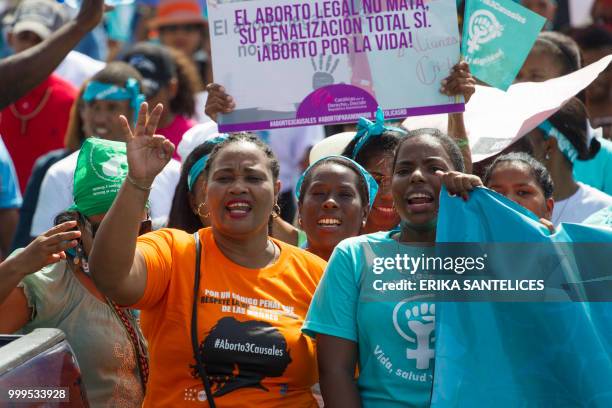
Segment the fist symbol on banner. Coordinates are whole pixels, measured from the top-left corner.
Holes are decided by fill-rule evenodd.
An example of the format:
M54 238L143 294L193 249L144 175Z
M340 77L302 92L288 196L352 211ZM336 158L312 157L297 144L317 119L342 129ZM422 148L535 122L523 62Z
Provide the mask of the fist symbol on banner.
M468 47L467 53L473 53L480 49L480 45L485 44L492 40L501 36L504 28L492 13L486 10L479 10L471 15L468 25L468 39L467 43Z

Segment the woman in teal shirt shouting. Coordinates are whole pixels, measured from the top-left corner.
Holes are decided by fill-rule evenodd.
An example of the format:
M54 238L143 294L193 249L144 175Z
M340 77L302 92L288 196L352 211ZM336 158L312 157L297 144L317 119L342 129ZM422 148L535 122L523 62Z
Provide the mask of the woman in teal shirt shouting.
M410 279L410 271L404 270L408 274L398 274L397 270L405 266L396 264L395 254L420 256L430 250L435 240L439 196L442 180L452 180L447 187L451 193L457 186L480 185L480 180L475 176L459 174L465 170L461 150L451 138L434 129L420 129L408 133L399 143L394 160L391 187L394 206L401 219L400 230L370 234L345 240L337 246L314 296L303 329L308 334L317 338L320 383L326 407L420 407L430 405L433 372L435 303L418 296L411 296L408 290L396 282ZM357 366L359 371L358 380L354 381ZM440 177L450 174L456 177ZM400 276L408 279L396 279Z

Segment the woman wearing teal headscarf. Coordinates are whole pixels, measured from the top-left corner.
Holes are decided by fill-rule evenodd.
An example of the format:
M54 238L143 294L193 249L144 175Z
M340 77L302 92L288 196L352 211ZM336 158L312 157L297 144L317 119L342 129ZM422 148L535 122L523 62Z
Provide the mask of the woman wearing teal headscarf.
M361 117L357 124L357 132L354 138L346 147L342 154L353 159L367 170L374 177L379 187L377 196L372 204L366 225L362 232L366 234L394 229L400 223L400 218L393 205L393 201L390 185L395 151L400 141L406 134L406 129L386 125L383 111L379 106L373 121ZM475 91L475 81L470 72L469 65L465 62L461 61L453 67L449 76L441 82L440 92L446 95L455 97L461 95L467 103ZM448 133L456 142L461 149L467 172L471 172L471 156L463 119L463 112L448 114Z
M581 223L594 213L612 204L612 197L586 184L577 181L573 174L574 163L580 160L590 160L597 151L598 144L594 144L589 138L588 130L587 109L578 98L572 98L556 113L525 136L529 142L534 157L546 166L552 178L555 187L553 196L555 203L551 221L556 226L563 222L570 223Z
M88 257L98 225L110 207L127 173L126 144L90 137L82 145L74 178L74 205L67 211L59 216L56 222L68 221L53 232L76 226L77 230L64 236L65 242L57 250L66 249L66 255L60 260L37 271L24 262L18 262L15 266L23 278L10 292L6 298L0 298L0 333L27 333L37 328L51 327L63 330L77 357L90 406L94 407L109 406L139 407L143 402L148 366L146 345L132 314L128 309L121 308L99 292L89 276ZM144 221L143 228L150 227L150 221ZM53 260L57 261L61 254L56 254Z
M367 234L382 231L388 231L399 225L400 219L394 207L390 187L394 154L395 150L401 139L407 132L403 129L385 125L383 110L379 107L373 122L365 118L360 118L357 124L357 132L354 138L343 151L342 155L350 158L365 168L374 178L378 185L378 193L375 199L371 204L368 219L362 231Z
M39 193L32 220L31 231L33 237L52 227L54 218L71 204L71 195L73 177L79 149L84 139L91 137L98 137L104 139L122 141L122 128L118 118L121 113L135 122L138 111L133 109L144 100L144 95L140 91L140 84L143 78L134 68L122 62L112 62L92 77L84 87L78 100L73 107L67 132L66 145L74 152L53 164L47 171L41 181ZM158 216L159 211L154 211L154 216Z
M221 134L207 140L195 148L187 157L182 166L180 178L175 190L168 221L167 227L179 229L191 233L203 228L210 226L209 217L209 211L206 201L206 191L204 185L206 164L213 148L227 138L228 134ZM305 234L286 222L275 213L271 221L270 235L284 242L298 246L305 240ZM298 235L304 238L302 242L297 240Z
M366 223L370 207L373 203L378 189L378 185L371 175L361 166L351 159L341 156L329 156L319 160L308 167L296 184L296 195L298 203L298 221L307 238L304 248L327 261L336 245L344 239L359 235Z
M176 187L168 220L167 227L179 229L187 232L192 233L204 227L210 226L208 220L206 204L206 193L204 189L204 170L210 154L215 146L227 138L227 134L220 134L220 135L207 140L196 147L187 157L182 166L180 179Z

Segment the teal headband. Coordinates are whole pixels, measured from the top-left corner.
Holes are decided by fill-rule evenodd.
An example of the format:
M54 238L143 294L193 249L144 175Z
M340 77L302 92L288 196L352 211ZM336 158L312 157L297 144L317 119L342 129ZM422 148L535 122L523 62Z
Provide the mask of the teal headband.
M134 124L136 122L140 106L145 100L145 96L140 91L140 86L138 81L134 78L130 78L126 81L125 88L112 84L95 81L92 81L88 83L83 96L83 100L87 102L95 100L128 100L134 113Z
M193 164L189 172L187 180L188 190L191 192L196 181L206 166L210 154L206 154ZM222 134L217 136L203 142L213 144L213 146L218 144L230 137L226 134Z
M316 166L320 162L332 158L338 158L349 162L353 164L359 170L360 174L364 180L368 191L369 207L372 207L376 196L378 191L378 185L374 178L370 174L366 169L353 160L344 156L336 155L331 155L322 158L318 160L314 163L309 166L302 174L299 179L296 185L296 190L295 194L298 201L300 197L300 193L304 179L314 166Z
M352 152L351 158L354 160L359 152L370 138L380 136L386 131L394 131L406 134L405 130L395 127L388 127L384 125L384 111L378 106L375 117L375 123L363 117L359 118L357 125L357 132L353 140L358 140Z
M543 131L545 140L547 140L551 137L557 138L557 144L559 149L566 158L572 163L578 159L579 153L565 135L564 135L547 120L538 125L538 129Z

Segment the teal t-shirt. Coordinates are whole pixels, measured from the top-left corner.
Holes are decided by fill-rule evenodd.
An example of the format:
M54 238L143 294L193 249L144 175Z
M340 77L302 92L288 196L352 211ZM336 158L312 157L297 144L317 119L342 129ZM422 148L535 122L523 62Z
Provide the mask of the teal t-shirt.
M601 145L600 149L596 156L590 160L585 161L577 160L573 163L573 171L575 179L598 189L612 196L612 141L601 138L597 138Z
M323 277L316 291L303 326L303 331L310 336L321 334L335 336L358 343L359 355L359 375L357 383L363 406L380 408L403 407L427 407L430 403L433 373L434 351L434 326L435 304L416 296L407 297L407 291L395 289L386 292L379 290L386 283L400 280L407 276L395 270L376 271L372 266L374 258L391 257L398 253L407 253L407 248L391 238L393 230L346 239L335 248ZM423 253L420 247L408 250Z

